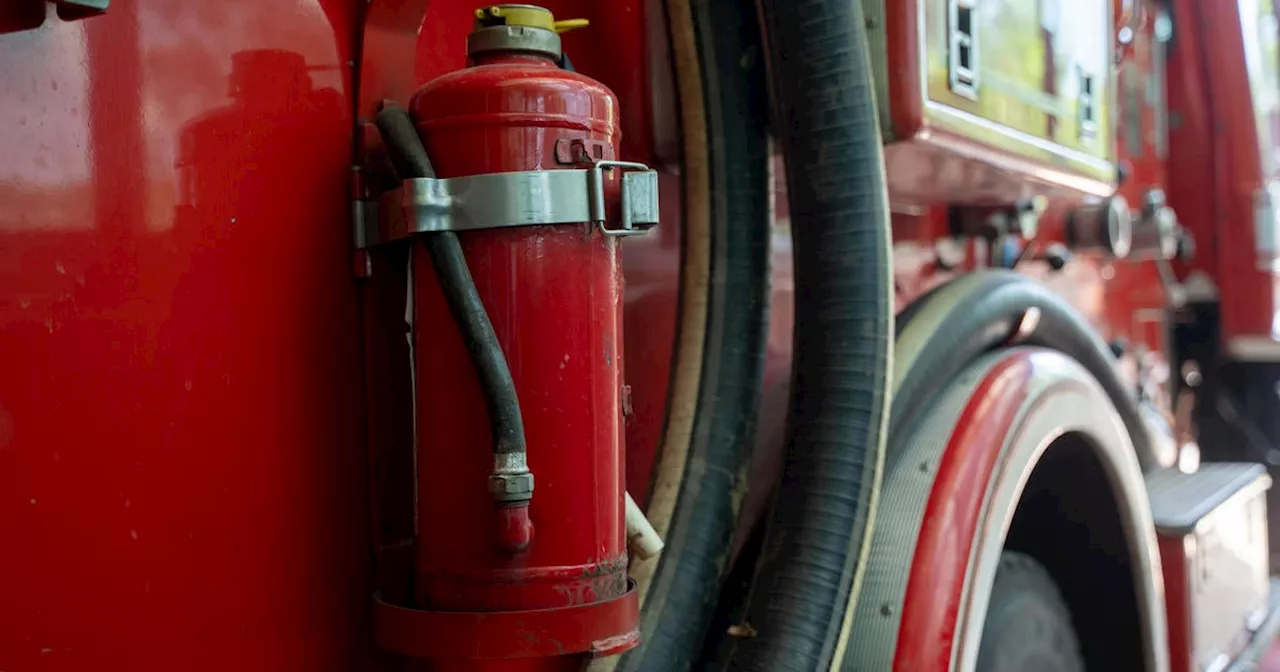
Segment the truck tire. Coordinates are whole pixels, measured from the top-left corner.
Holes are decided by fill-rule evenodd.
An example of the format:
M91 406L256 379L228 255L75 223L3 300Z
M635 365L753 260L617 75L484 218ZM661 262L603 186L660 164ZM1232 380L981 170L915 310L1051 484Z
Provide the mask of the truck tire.
M1076 620L1062 616L1053 622L1073 623L1077 655L1092 669L1167 670L1168 644L1155 533L1140 464L1109 394L1083 365L1062 353L1041 347L1000 348L969 364L931 399L906 436L893 438L899 451L886 456L882 494L862 590L850 629L841 670L1016 669L1058 669L1035 664L992 667L979 662L984 650L999 650L1016 662L1019 649L999 641L1001 632L1015 629L1011 615L1001 615L1020 591L1051 594ZM1036 560L1061 589L1040 590L1051 581L1024 580L1026 563L1011 551Z
M895 403L890 422L888 460L899 450L894 441L928 409L929 400L971 362L984 353L1012 344L1039 346L1062 352L1084 365L1108 393L1132 439L1139 460L1145 471L1171 465L1177 456L1154 440L1132 392L1118 373L1114 357L1106 343L1075 308L1035 280L1009 270L987 270L968 274L941 286L914 301L898 316L893 394L911 402ZM935 338L936 333L949 334L945 339Z
M980 672L1021 672L1029 670L1040 672L1081 672L1085 669L1071 615L1058 587L1047 570L1031 556L1006 550L1001 556L985 620L976 669Z

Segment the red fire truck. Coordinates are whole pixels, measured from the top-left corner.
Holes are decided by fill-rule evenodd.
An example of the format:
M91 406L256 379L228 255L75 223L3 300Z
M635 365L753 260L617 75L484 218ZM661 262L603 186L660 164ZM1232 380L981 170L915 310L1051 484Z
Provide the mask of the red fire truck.
M0 670L609 671L1250 670L1262 664L1280 625L1277 496L1269 487L1280 460L1280 37L1273 0L548 0L544 6L427 0L6 0L0 4L0 397Z

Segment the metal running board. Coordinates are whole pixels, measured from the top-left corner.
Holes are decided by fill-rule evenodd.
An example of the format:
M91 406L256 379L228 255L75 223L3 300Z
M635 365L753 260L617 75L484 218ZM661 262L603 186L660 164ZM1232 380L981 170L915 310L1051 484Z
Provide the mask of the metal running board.
M1171 468L1147 474L1146 482L1159 544L1165 583L1171 643L1185 643L1181 650L1170 651L1174 669L1221 672L1247 651L1271 613L1267 518L1265 494L1272 481L1261 464L1209 463L1190 475Z

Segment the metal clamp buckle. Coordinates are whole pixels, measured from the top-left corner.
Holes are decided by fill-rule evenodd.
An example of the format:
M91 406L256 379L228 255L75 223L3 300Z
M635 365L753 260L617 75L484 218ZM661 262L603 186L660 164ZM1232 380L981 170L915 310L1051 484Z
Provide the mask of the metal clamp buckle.
M643 234L659 220L659 207L657 173L646 165L641 163L618 161L596 161L589 173L589 182L591 190L592 221L598 223L601 232L608 236L622 237ZM604 202L604 170L613 168L623 170L621 192L622 209L620 228L610 229L605 226L606 216Z
M405 180L400 188L382 195L376 216L365 215L363 224L356 222L355 244L361 249L428 232L457 231L591 222L598 225L603 234L616 237L642 234L659 222L657 173L644 164L618 161L598 161L590 169L523 171L485 174L447 179L419 178ZM604 196L605 170L622 170L620 225L616 228L606 227L607 215Z

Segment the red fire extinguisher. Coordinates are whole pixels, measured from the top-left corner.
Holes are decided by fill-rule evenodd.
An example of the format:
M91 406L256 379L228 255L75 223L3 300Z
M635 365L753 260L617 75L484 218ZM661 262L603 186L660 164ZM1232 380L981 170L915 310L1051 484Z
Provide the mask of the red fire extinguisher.
M403 221L383 227L382 238L413 238L418 524L412 606L378 603L377 636L383 647L445 664L486 659L505 670L515 658L531 660L523 669L573 669L584 656L617 654L638 644L636 594L628 583L622 418L623 386L619 239L657 223L656 173L643 165L618 161L618 100L604 85L566 68L557 31L586 22L555 23L550 11L526 5L499 5L476 10L476 29L467 39L469 66L428 83L413 96L408 112L387 108L377 121L402 178Z

